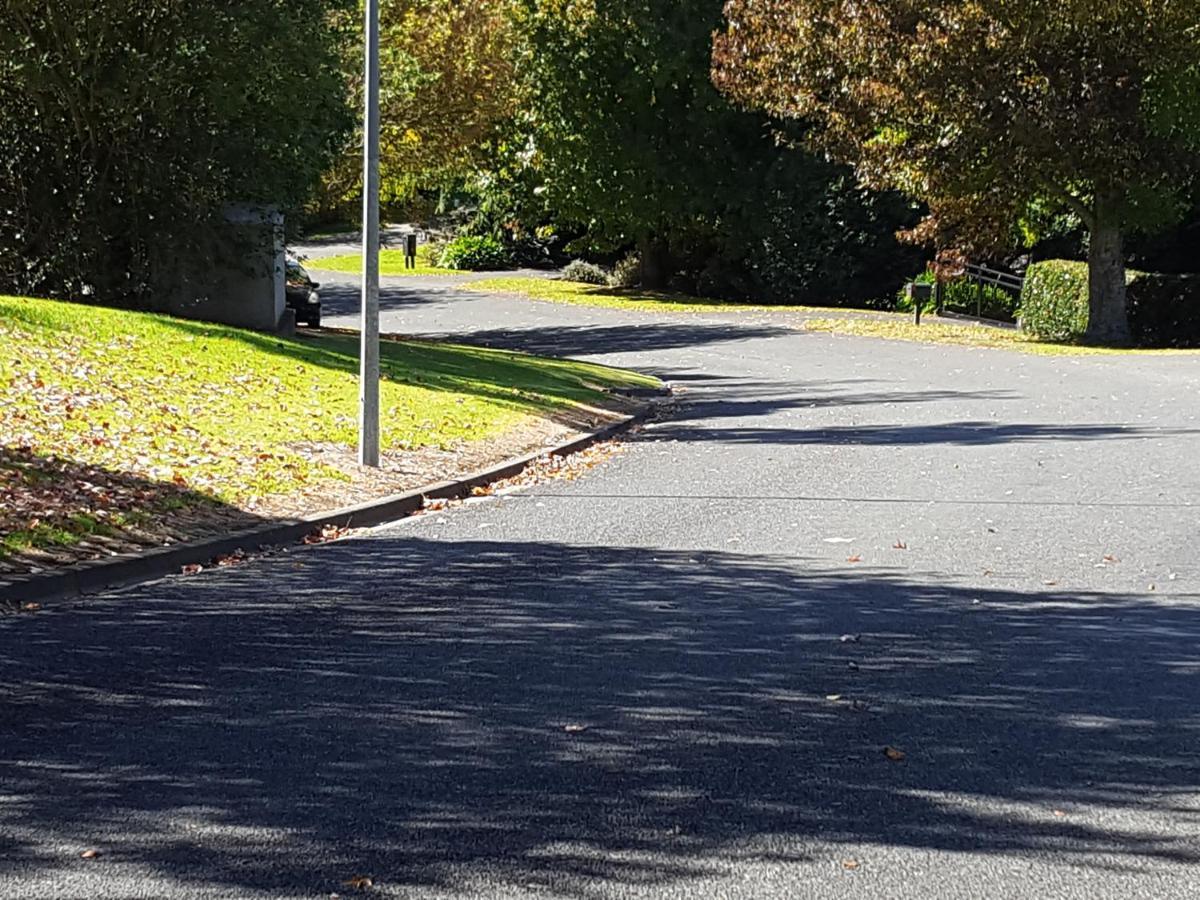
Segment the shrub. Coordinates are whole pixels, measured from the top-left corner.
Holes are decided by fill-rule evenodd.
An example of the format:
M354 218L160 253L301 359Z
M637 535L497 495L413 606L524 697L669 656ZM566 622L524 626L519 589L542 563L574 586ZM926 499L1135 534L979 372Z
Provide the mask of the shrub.
M448 243L439 256L438 263L441 267L474 271L504 269L511 264L509 255L501 243L491 236L482 236L464 235L456 238Z
M1015 294L992 285L982 285L982 291L978 284L965 277L960 277L943 283L943 306L945 310L996 321L1014 321L1020 300ZM895 309L900 312L912 312L914 304L902 287L898 292ZM912 280L919 284L932 284L937 281L933 272L926 270ZM923 307L923 312L931 314L936 311L937 299L932 294Z
M609 281L614 287L629 288L635 287L640 283L641 275L641 256L633 251L616 263Z
M1088 321L1088 268L1086 263L1061 260L1050 260L1031 265L1026 272L1025 282L1021 297L1020 318L1022 329L1040 339L1052 341L1075 341L1085 333Z
M1128 270L1127 275L1127 305L1131 330L1135 341L1139 346L1158 347L1200 346L1200 275L1167 275ZM1021 323L1024 330L1044 340L1067 341L1078 340L1085 334L1089 317L1088 296L1088 270L1087 263L1057 260L1032 264L1027 272L1020 310Z
M595 285L606 285L608 281L608 275L602 268L594 264L581 260L574 260L563 269L561 274L564 280Z
M1155 347L1200 347L1200 275L1172 275L1135 272L1128 285L1128 311L1131 329L1136 341L1142 346Z

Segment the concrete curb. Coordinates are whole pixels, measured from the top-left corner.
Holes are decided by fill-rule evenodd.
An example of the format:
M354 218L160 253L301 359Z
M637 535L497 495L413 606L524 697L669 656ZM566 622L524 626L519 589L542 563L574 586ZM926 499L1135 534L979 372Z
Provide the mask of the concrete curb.
M23 603L72 599L180 573L182 566L211 563L213 559L240 549L250 553L267 548L291 544L328 525L344 528L368 527L402 519L422 509L426 499L459 499L469 496L473 489L520 474L528 465L545 456L569 456L591 445L612 438L647 420L657 407L649 402L638 413L552 448L528 454L453 481L435 483L408 492L308 517L281 521L216 537L71 566L55 572L0 584L0 608L17 609ZM669 389L658 391L648 389L637 394L669 397Z

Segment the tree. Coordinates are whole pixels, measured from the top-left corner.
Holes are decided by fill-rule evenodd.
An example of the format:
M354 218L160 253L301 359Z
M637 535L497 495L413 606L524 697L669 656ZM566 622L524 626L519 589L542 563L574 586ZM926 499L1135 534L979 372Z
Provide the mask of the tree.
M470 174L484 161L487 147L514 114L518 104L515 76L515 36L510 13L513 0L384 0L381 11L381 133L380 164L384 203L408 200L417 189L451 183ZM362 195L361 133L346 143L336 166L327 173L323 202L326 207L344 206ZM362 47L356 43L349 46L343 62L354 108L362 104Z
M278 0L248 0L218 5L157 0L0 0L0 255L0 290L152 306L184 261L201 267L208 233L227 204L247 201L288 206L300 203L331 158L350 120L337 60L352 10L342 0L290 0L284 15Z
M534 161L544 180L544 200L560 219L580 225L596 251L609 251L635 244L641 251L644 284L659 288L682 266L697 273L692 282L745 294L764 290L832 301L847 298L828 293L844 286L848 295L874 290L873 278L899 277L894 252L891 266L869 265L895 249L892 233L910 211L893 198L869 195L844 179L845 170L794 146L799 128L774 128L765 115L738 110L712 86L710 75L713 30L720 24L723 0L520 0L519 28L526 48L522 56ZM841 222L846 232L831 235Z
M1035 207L1073 210L1089 230L1090 339L1113 342L1128 341L1123 240L1129 229L1168 223L1194 187L1200 162L1200 0L729 0L726 27L715 41L713 77L720 89L747 106L814 123L813 142L837 158L853 164L864 185L901 190L928 203L931 215L912 233L914 238L993 248L1008 242L1018 219Z

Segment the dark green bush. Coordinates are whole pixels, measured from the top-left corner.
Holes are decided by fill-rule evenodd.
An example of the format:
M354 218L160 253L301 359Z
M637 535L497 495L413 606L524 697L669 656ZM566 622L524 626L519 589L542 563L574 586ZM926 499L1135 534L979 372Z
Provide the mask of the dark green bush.
M1128 287L1128 311L1131 329L1139 345L1150 347L1200 347L1200 275L1172 275L1138 272L1133 274Z
M224 229L222 210L229 203L298 205L335 155L354 120L337 64L352 35L333 13L354 8L345 0L295 0L282 16L278 0L247 0L219 4L179 3L172 0L114 0L108 2L8 0L0 18L0 291L159 308L191 270L204 272L225 248L215 235Z
M456 238L447 244L440 254L439 265L445 268L477 271L503 269L511 265L509 254L499 241L490 236L463 235Z
M1146 347L1169 347L1200 346L1200 275L1167 275L1129 270L1127 274L1127 305L1131 330L1136 344ZM1088 322L1088 271L1086 262L1051 260L1032 265L1027 272L1020 310L1022 329L1042 339L1054 341L1071 341L1083 338Z

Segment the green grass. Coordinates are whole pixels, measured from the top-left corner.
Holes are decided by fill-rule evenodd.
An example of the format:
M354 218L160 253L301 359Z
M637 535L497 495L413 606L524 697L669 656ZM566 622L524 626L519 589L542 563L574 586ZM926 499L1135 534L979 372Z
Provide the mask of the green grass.
M451 275L464 274L459 270L440 268L432 264L429 247L425 246L418 248L415 268L405 268L405 258L403 250L387 249L380 252L380 274L384 276L406 276ZM363 262L361 253L328 257L310 258L304 262L305 267L311 270L322 270L356 274L361 273Z
M925 319L919 327L909 319L831 318L810 318L802 324L806 330L857 336L914 342L1000 349L1045 356L1150 355L1175 355L1200 354L1200 350L1147 349L1118 348L1043 341L1019 330L972 324L949 324Z
M304 454L306 443L354 445L356 438L358 343L353 335L287 338L168 317L42 300L0 297L0 502L0 538L10 550L14 544L50 545L97 531L101 524L38 515L13 522L5 509L21 506L15 501L55 493L58 482L87 483L89 471L132 477L137 485L161 485L171 490L148 491L147 504L187 504L201 497L243 507L264 496L290 493L325 479L344 477L341 472ZM587 363L539 358L505 351L423 342L387 341L381 348L382 447L386 452L425 447L451 448L504 433L531 417L548 417L604 402L612 390L658 384L646 376Z
M617 309L633 309L688 313L717 312L733 313L748 312L804 313L807 317L795 325L806 330L885 339L1001 349L1040 355L1067 356L1197 354L1199 350L1142 350L1053 343L1039 340L1018 330L971 324L949 324L926 319L921 326L914 325L910 315L904 314L789 305L765 305L703 299L674 294L594 286L580 283L523 277L501 277L473 282L465 289L489 293L517 294L530 299Z
M788 306L741 303L651 291L606 287L574 282L525 277L499 277L472 282L468 290L489 293L512 293L536 300L618 309L634 309L689 313L702 312L773 311L813 312L816 308L794 305Z

